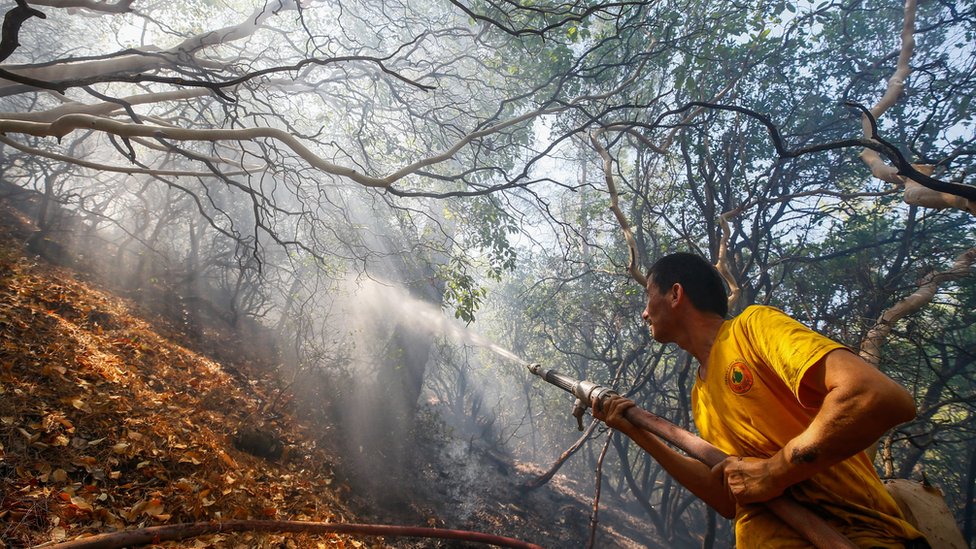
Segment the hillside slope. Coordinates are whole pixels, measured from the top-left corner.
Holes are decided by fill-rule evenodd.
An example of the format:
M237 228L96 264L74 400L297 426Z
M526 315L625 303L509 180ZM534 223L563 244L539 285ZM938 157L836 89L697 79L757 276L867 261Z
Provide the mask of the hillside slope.
M186 521L256 518L347 522L352 515L341 502L331 465L336 459L315 442L327 429L318 424L314 432L287 413L276 419L275 430L289 435L282 448L266 454L276 459L259 458L238 448L261 452L248 445L248 434L264 428L261 406L274 386L253 373L246 378L230 375L222 366L171 341L134 313L133 305L81 280L77 273L50 265L25 253L12 225L0 228L0 539L0 547L22 547L74 538L83 534ZM187 543L187 547L282 547L283 535L217 535ZM357 548L363 543L336 535L302 539L289 534L288 545Z

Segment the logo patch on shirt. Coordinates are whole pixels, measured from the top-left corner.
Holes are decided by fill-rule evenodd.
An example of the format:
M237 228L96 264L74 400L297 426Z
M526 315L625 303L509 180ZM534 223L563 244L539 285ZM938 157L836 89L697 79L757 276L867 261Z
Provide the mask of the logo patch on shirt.
M754 378L750 369L743 361L737 360L730 365L727 371L726 380L729 387L735 394L745 394L751 389L754 383Z

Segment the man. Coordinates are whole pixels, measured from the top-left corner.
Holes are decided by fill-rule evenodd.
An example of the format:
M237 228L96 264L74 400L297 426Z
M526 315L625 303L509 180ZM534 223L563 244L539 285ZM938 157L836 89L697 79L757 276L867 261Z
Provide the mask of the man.
M634 402L618 397L593 405L594 416L629 437L651 454L673 477L727 518L735 518L737 547L741 549L803 547L811 545L759 503L785 493L824 518L859 547L876 548L927 547L921 534L903 519L901 512L882 484L870 459L863 451L892 427L915 418L914 400L906 390L845 347L814 332L774 308L754 305L727 321L727 293L719 272L700 256L682 253L662 257L650 268L647 285L647 306L642 314L656 342L674 343L694 356L700 365L692 396L693 417L701 436L732 457L712 468L675 451L657 437L633 425L623 414Z

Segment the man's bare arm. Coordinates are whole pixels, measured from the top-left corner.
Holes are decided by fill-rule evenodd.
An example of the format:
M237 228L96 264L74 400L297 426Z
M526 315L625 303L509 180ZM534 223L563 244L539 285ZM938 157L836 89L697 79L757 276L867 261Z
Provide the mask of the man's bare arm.
M723 466L719 466L714 469L695 459L684 455L673 449L658 437L649 432L634 425L624 415L627 409L635 406L633 401L619 397L613 397L601 403L593 402L593 416L602 420L610 427L626 435L652 456L671 476L694 494L727 518L733 518L735 514L735 503L724 483Z
M726 481L736 501L741 504L766 501L781 494L786 488L860 452L875 442L889 429L914 418L916 411L912 396L900 385L846 349L838 349L827 354L823 360L809 370L803 380L800 392L801 401L806 405L820 405L820 410L806 430L785 445L783 449L769 459L729 460L725 468Z

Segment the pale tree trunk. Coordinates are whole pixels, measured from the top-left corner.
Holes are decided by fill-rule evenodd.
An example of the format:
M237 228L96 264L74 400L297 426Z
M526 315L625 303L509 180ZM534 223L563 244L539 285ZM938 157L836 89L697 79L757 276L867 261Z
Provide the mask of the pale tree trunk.
M619 194L616 188L612 172L612 158L607 150L600 142L599 138L602 134L603 130L597 130L592 133L590 137L592 145L602 157L605 180L610 196L610 208L619 223L627 244L629 256L627 269L630 276L644 288L647 284L645 276L640 271L637 260L638 252L634 236L626 216L619 206Z

